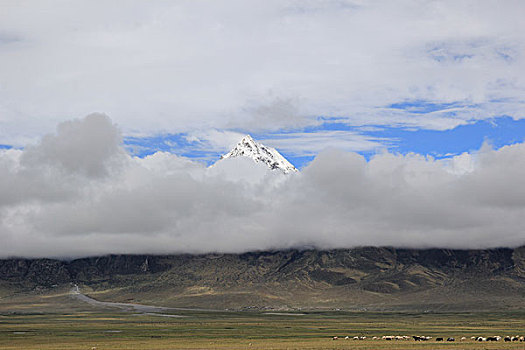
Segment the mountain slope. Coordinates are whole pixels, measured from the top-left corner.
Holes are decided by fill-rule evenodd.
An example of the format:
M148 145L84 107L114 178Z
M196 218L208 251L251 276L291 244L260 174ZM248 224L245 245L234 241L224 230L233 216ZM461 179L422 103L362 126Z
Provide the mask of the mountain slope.
M246 135L243 139L239 141L235 147L228 153L222 156L221 160L230 158L243 157L248 157L258 163L263 163L273 170L279 169L286 174L293 172L297 172L298 170L276 150L273 148L265 146L263 144L255 142L250 135Z
M493 310L523 308L525 293L525 248L481 250L452 250L442 249L416 250L373 247L325 251L311 250L302 251L298 250L237 254L178 255L166 256L120 255L79 259L67 262L49 259L16 259L0 260L0 285L9 291L28 292L77 283L95 299L161 305L167 306L240 309L247 308L333 308L379 310Z

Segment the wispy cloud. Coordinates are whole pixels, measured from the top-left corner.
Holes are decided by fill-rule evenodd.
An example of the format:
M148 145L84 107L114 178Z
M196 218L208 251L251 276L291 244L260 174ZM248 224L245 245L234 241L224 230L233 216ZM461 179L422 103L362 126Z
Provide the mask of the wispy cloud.
M293 156L315 156L320 152L327 149L335 149L353 152L376 152L389 148L392 140L385 138L370 136L350 131L335 130L331 131L300 132L275 135L261 141Z
M52 1L21 2L8 0L0 4L0 82L0 143L21 146L52 130L56 122L98 111L109 113L122 129L125 136L190 133L196 130L238 130L261 133L306 128L319 123L318 116L342 118L349 125L395 126L444 130L476 120L505 115L523 119L525 25L521 15L525 10L525 3L518 1L476 3L475 12L467 1L373 1L246 1L198 2L128 1L126 7L99 1L82 1L57 5ZM407 109L385 108L407 101L423 101L428 104L461 106L460 110L413 114Z

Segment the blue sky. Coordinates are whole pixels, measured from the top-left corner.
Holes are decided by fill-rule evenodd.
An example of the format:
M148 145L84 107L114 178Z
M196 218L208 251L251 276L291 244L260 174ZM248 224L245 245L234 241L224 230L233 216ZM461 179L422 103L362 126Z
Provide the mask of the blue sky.
M368 159L375 154L384 150L399 154L415 153L440 158L450 157L465 152L473 153L480 149L484 142L497 149L503 146L525 142L525 120L515 120L509 117L503 116L496 118L476 121L447 130L426 130L402 127L382 126L353 127L335 120L327 121L321 117L322 124L313 127L268 133L251 133L256 140L263 140L265 144L271 145L276 140L287 140L289 134L313 135L328 131L334 131L341 132L343 139L346 132L350 138L356 133L370 139L378 140L381 145L374 149L362 150L350 150L361 154ZM218 159L225 150L215 149L207 142L188 141L188 134L162 134L151 137L128 137L124 140L127 149L136 156L143 157L159 151L165 151L205 162L211 164ZM299 150L293 152L281 150L282 154L296 166L302 168L312 160L315 156ZM412 104L403 106L411 109L418 106ZM235 130L240 134L249 133L245 130ZM426 112L431 110L430 106L425 106Z

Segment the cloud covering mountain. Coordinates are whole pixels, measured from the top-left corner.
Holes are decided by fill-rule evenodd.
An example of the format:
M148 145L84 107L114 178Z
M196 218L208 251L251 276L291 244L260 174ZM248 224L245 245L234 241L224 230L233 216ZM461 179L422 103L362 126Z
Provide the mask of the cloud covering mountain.
M56 132L45 136L39 143L22 149L0 150L0 256L43 256L68 257L116 253L234 252L295 247L341 248L368 245L391 245L399 247L429 247L478 248L521 245L525 243L525 186L525 144L516 144L495 150L486 145L474 154L463 154L450 159L438 160L414 154L402 155L383 153L366 160L358 154L331 149L322 152L300 172L286 175L268 170L255 181L241 177L226 177L200 163L165 152L159 152L144 158L133 157L124 151L119 130L106 115L93 114L84 118L59 124ZM233 162L228 162L231 173L241 168Z

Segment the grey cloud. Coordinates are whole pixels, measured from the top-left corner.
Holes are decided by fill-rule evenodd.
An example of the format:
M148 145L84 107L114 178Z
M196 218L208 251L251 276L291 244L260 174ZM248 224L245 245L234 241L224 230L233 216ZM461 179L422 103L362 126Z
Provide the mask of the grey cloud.
M0 50L5 49L3 46L8 45L22 41L23 40L19 37L18 36L7 33L2 33L0 30Z
M290 98L282 98L269 96L265 98L258 96L256 100L250 102L243 108L241 112L232 117L228 126L235 128L241 128L254 131L259 130L278 130L284 128L297 128L306 126L313 123L314 118L306 118L299 108L299 100Z
M109 163L114 160L116 155L121 152L120 146L121 140L119 132L108 117L102 114L91 114L81 120L68 121L58 125L56 135L52 134L44 136L38 145L26 148L21 160L22 165L30 168L34 166L46 166L63 169L67 173L79 174L90 177L98 177L106 175L108 171Z
M60 125L56 134L46 137L38 144L23 151L9 150L0 152L0 172L3 180L0 186L0 256L52 256L65 257L117 253L238 252L296 247L341 248L368 245L388 245L402 247L435 247L470 248L524 245L525 191L521 183L525 177L525 144L517 144L496 150L486 146L474 154L465 154L449 160L437 160L415 154L401 155L382 153L367 161L358 154L334 149L321 152L301 173L283 176L271 172L255 181L226 177L186 158L160 152L143 159L132 157L123 151L118 130L107 117L98 115ZM231 172L242 169L232 162L221 165Z
M82 119L65 122L58 125L56 133L47 135L37 144L26 147L23 151L13 150L4 151L0 160L0 175L2 179L0 186L0 207L18 204L23 205L27 203L39 202L43 205L53 203L60 203L66 200L72 200L96 179L100 181L111 173L118 171L127 156L121 147L120 132L107 116L100 114L92 114Z

